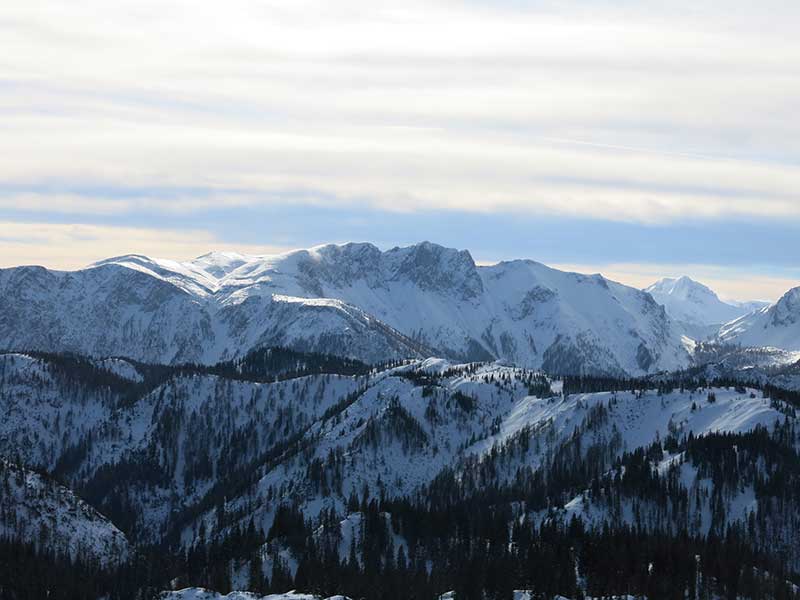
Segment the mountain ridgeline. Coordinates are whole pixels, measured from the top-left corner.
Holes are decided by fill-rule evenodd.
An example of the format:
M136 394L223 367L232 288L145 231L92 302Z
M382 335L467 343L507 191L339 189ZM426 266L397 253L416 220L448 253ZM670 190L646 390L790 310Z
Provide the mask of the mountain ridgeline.
M679 329L649 294L602 278L559 271L527 259L477 267L469 253L426 243L383 251L369 244L330 245L273 256L247 256L215 253L184 263L131 255L106 260L79 271L57 272L34 266L0 270L0 348L68 352L100 357L119 356L157 364L214 363L239 358L254 348L280 346L303 352L341 355L368 363L439 355L457 361L502 359L510 363L557 373L635 375L684 367L691 362Z
M529 260L509 261L487 266L476 265L469 253L426 242L383 251L368 243L328 245L271 256L212 253L184 263L131 255L104 260L77 271L53 271L40 267L0 268L0 349L69 352L98 357L118 356L155 364L214 363L238 359L257 347L276 347L348 357L367 363L440 355L455 361L497 360L556 373L638 375L682 368L692 365L692 341L712 339L748 346L769 346L798 351L800 313L794 289L772 307L762 302L726 303L710 289L685 277L663 280L642 291L593 275L563 272Z

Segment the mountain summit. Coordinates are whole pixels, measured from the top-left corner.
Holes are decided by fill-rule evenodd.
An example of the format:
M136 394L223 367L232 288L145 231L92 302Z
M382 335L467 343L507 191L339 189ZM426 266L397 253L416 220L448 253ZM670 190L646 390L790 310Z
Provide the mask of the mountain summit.
M721 325L747 314L755 309L763 307L764 303L751 302L741 303L730 303L722 301L714 291L705 285L686 276L675 278L664 278L645 289L660 304L664 307L671 318L684 326L687 335L696 338L703 338L716 333Z

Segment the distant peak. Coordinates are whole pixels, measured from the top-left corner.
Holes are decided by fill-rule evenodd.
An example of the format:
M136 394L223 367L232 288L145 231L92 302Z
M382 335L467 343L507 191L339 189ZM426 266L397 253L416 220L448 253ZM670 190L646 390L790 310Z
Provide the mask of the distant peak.
M428 241L423 241L409 247L419 251L439 255L448 255L457 256L469 264L474 268L475 264L474 260L469 250L463 249L461 250L445 246Z
M142 261L151 262L154 260L149 257L145 255L140 254L130 253L107 258L103 259L93 262L90 266L94 266L109 263L122 262L131 260L136 261Z
M86 266L85 269L94 269L100 267L111 267L115 266L142 269L157 269L160 263L169 262L165 260L157 259L140 254L131 253L99 260Z
M341 254L380 253L380 248L369 242L358 242L350 241L348 242L319 244L308 249L309 254L320 254L324 255L333 254Z
M713 296L714 298L718 298L717 294L707 286L685 275L674 278L666 277L659 280L645 289L646 292L664 295L679 296L683 296L700 293Z

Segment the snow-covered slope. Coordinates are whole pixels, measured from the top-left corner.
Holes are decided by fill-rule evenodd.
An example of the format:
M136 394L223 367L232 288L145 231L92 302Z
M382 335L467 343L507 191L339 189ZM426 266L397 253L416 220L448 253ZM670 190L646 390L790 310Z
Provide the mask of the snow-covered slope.
M92 434L109 420L120 396L106 387L91 384L87 379L57 368L53 362L23 354L11 353L0 355L0 451L0 455L14 458L27 465L53 471L66 450Z
M615 386L606 379L569 378L556 381L531 370L494 363L463 364L432 358L355 376L328 374L248 382L245 371L222 371L190 366L174 368L43 355L8 354L0 357L0 415L0 455L20 451L21 459L52 470L138 543L173 541L185 550L253 526L265 535L248 552L257 550L266 576L279 561L293 574L301 562L294 548L279 537L266 537L281 506L291 502L314 527L314 535L324 539L331 528L342 534L333 547L343 561L369 521L366 498L391 500L434 497L448 489L463 489L465 494L564 476L567 469L604 476L626 452L671 439L672 452L663 459L678 457L675 445L713 433L744 433L796 420L794 407L751 388L698 388L699 383L632 391L632 382L619 382L622 392L577 393L586 386ZM561 477L562 488L547 489L547 502L528 509L541 523L544 508L586 515L589 523L599 523L602 515L577 496L593 477ZM60 514L52 505L31 509L14 484L6 513L23 517L25 536L38 529L41 515ZM239 589L249 581L249 558L242 556L231 562L231 585ZM726 512L732 519L746 516L753 495L745 489ZM77 533L88 539L117 539L55 520L52 527ZM392 547L411 552L402 530L393 530ZM708 490L694 483L703 477L685 475L687 489ZM752 358L759 363L780 359L772 353ZM208 584L205 580L186 578L179 585ZM702 535L710 522L701 517L697 531ZM134 382L126 365L132 366L142 379ZM35 493L37 501L52 494ZM82 515L79 509L64 514Z
M377 495L381 490L392 496L410 494L426 485L446 469L488 456L523 436L531 438L531 452L508 463L509 477L519 465L535 468L601 405L611 411L603 434L608 440L620 433L619 450L646 444L678 426L685 432L738 431L774 422L781 414L764 399L731 390L717 390L717 403L706 406L704 393L611 393L561 395L538 397L545 389L542 377L531 371L494 364L459 365L433 358L366 376L313 375L271 383L243 381L182 369L131 398L121 389L97 383L83 366L71 377L49 359L10 353L0 358L0 435L0 452L56 472L73 486L90 492L86 497L136 539L153 539L175 516L202 503L215 488L238 491L226 494L230 513L256 517L263 529L268 529L277 498L302 498L311 516L331 502L341 510L351 493L361 494L365 486ZM193 517L180 527L187 544L198 534L198 522ZM204 512L207 531L214 529L214 512Z
M713 432L748 432L758 426L769 427L785 418L779 407L752 390L719 389L677 390L658 395L657 391L578 394L537 397L530 395L531 372L495 365L459 366L432 360L384 373L340 411L316 422L297 443L302 452L287 451L281 459L260 472L261 478L238 498L229 498L225 509L237 515L247 507L256 507L246 514L267 530L276 509L272 498L296 499L310 517L316 517L324 507L334 507L341 512L352 493L360 496L366 488L372 496L399 497L417 492L450 469L480 486L512 481L520 469L547 468L552 457L578 436L584 449L600 443L609 462L623 452L648 445L671 434L698 436ZM213 528L216 518L212 510L203 517L206 530ZM183 542L191 543L198 527L184 530ZM491 481L480 480L491 472Z
M215 341L211 316L205 302L163 278L148 272L115 264L106 264L75 272L56 272L37 267L24 267L0 270L0 346L9 349L56 351L71 351L100 357L113 356L127 356L153 362L179 362L197 359L197 349Z
M33 543L41 550L66 555L73 559L91 560L106 565L123 562L128 557L129 547L127 539L112 523L79 498L70 490L47 477L0 458L0 537Z
M745 383L756 382L762 385L770 384L785 390L800 390L800 351L790 351L768 346L762 347L744 347L734 344L720 344L713 341L696 345L695 360L707 379L711 380L718 379L738 380Z
M751 302L733 303L723 302L714 291L704 285L685 276L677 278L664 278L645 289L660 304L664 306L669 316L686 327L687 333L701 339L716 332L721 325L763 307L769 303L755 301Z
M739 344L745 346L769 346L791 351L800 350L800 286L788 291L774 304L726 324L720 331L719 337L722 342Z
M372 362L395 358L440 355L460 360L501 358L525 366L560 372L638 374L686 366L690 361L681 338L682 332L649 294L602 278L562 272L531 261L516 261L477 267L469 253L426 243L382 252L371 244L329 245L272 256L250 256L216 252L185 263L131 255L110 259L76 272L53 272L35 266L0 270L0 347L15 349L68 350L100 357L127 356L150 363L209 362L237 357L253 347L283 345L297 349L342 354Z
M608 503L600 499L591 499L589 493L583 492L565 505L561 513L569 520L573 515L579 516L591 527L601 528L605 523L616 526L623 524L654 530L674 532L681 527L687 528L692 534L705 536L710 533L713 523L710 500L715 494L713 482L708 478L702 477L697 466L686 462L683 453L672 455L667 454L656 467L656 472L665 479L672 479L690 499L687 507L677 511L671 504L659 511L654 509L652 498L637 498L635 494L630 495L611 511ZM725 519L723 524L737 522L746 523L750 513L758 513L758 504L752 485L742 485L740 489L726 490Z

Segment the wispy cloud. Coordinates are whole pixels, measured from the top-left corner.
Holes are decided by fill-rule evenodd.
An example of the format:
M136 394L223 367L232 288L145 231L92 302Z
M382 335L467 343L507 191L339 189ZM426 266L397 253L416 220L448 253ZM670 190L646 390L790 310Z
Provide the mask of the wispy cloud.
M79 5L39 0L0 7L0 153L0 180L19 191L0 200L0 206L81 214L145 210L188 213L209 207L298 202L416 211L435 210L551 214L648 223L735 217L800 220L800 121L793 117L800 100L800 81L794 72L800 53L796 29L800 14L795 4L774 0L754 6L746 2L664 3L503 3L492 5L437 0L423 3L298 2L231 2L222 9L212 2L84 2ZM151 196L126 193L130 188L181 189L186 193Z

